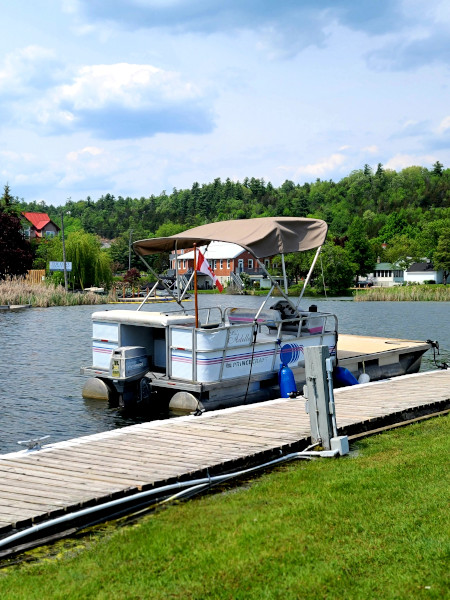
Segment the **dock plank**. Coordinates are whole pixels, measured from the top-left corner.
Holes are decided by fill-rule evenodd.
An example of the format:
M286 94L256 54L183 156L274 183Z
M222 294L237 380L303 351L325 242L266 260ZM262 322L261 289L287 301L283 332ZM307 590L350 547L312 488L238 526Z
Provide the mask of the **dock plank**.
M267 455L278 455L284 449L306 445L310 435L309 417L306 413L304 398L295 399L282 399L207 413L199 417L193 416L138 424L121 429L44 446L40 451L10 453L0 457L0 538L7 536L12 527L52 517L63 510L71 512L88 502L100 503L108 499L180 479L184 479L209 470L228 470L230 465L242 465ZM432 412L450 406L450 371L425 373L335 390L335 399L338 430L343 431L361 432L378 426L386 421L399 424L408 415Z

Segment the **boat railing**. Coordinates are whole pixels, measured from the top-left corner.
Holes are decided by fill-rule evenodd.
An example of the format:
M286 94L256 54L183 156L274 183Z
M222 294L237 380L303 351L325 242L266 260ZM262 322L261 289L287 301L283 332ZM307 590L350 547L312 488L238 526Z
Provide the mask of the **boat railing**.
M296 343L296 340L317 338L317 345L322 345L324 337L337 334L337 317L330 313L311 313L290 319L268 320L261 319L239 323L226 322L224 326L207 329L177 325L169 325L169 334L167 338L167 354L170 358L167 362L168 376L193 381L204 381L205 365L208 365L209 373L215 372L213 378L206 381L221 381L229 376L224 376L224 370L230 361L248 361L248 364L253 364L253 356L258 353L258 348L267 348L262 351L268 355L264 365L268 372L274 372L277 367L277 359L283 343ZM199 367L201 371L199 378Z
M331 313L304 311L295 316L288 318L284 316L277 310L270 309L260 312L257 317L256 311L227 307L224 312L225 321L233 325L244 322L251 323L257 323L260 331L265 326L272 332L276 330L280 338L281 331L295 333L300 337L303 334L319 333L322 331L337 331L338 327L338 323L336 315Z

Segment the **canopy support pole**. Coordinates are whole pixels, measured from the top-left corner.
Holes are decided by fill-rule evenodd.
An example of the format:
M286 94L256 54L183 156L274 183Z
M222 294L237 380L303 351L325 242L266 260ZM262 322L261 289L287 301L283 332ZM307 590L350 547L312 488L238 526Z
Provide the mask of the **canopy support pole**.
M275 286L273 284L268 294L264 300L262 304L258 310L254 318L255 323L257 323L259 317L268 299L271 295L273 291Z
M177 239L175 242L175 262L176 282L176 286L178 298L179 300L179 281L178 262L178 258L177 243Z
M197 330L199 325L198 316L198 310L197 277L197 247L196 243L193 244L194 252L194 294L195 316L195 327Z
M288 292L287 278L286 275L285 260L284 253L281 253L281 260L283 276L285 293L287 294Z
M322 246L319 246L316 252L315 256L308 273L301 292L298 299L296 307L297 309L303 296L310 279L321 250Z
M191 283L194 278L194 272L193 272L190 277L186 286L182 292L181 295L180 300L183 300L184 298L184 297L188 291Z
M136 310L139 311L146 302L151 295L156 289L158 284L158 280L147 294L143 301L141 303Z
M268 298L272 292L275 286L279 291L282 296L295 311L298 314L298 308L289 298L278 283L270 274L262 262L255 256L256 261L272 283L272 288L269 293L260 309L260 311L267 301Z
M148 270L152 273L163 286L173 299L180 305L181 309L185 312L185 309L180 300L174 295L172 290L167 285L159 276L154 270L140 254L139 257L146 266Z

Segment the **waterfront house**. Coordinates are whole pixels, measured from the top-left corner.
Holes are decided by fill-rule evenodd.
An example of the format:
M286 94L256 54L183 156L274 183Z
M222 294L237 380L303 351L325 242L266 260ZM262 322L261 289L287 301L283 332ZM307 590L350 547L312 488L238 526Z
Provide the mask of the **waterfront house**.
M389 287L402 284L404 281L404 271L397 265L385 262L381 262L376 264L373 271L368 278L372 281L374 286L383 287Z
M408 269L404 270L397 265L389 263L381 262L375 265L373 273L369 274L368 279L372 281L374 286L383 287L388 287L405 283L422 283L430 281L437 283L443 283L443 270L435 270L433 265L430 260L424 258L423 262L412 263Z
M47 237L53 237L57 235L60 229L50 218L46 213L22 212L22 215L24 219L24 225L23 229L25 237L29 239L30 241L34 239L41 239Z
M436 270L430 260L425 260L427 261L414 263L405 271L404 281L407 283L422 283L432 281L435 283L443 283L443 270Z
M271 284L264 272L250 253L236 244L224 242L211 242L208 247L204 246L200 247L200 249L222 285L227 285L231 282L239 282L240 274L245 273L249 276L252 283L258 282L261 288L270 288ZM169 274L174 276L176 268L176 261L178 261L178 273L189 278L193 271L194 265L194 252L192 248L187 250L179 250L176 256L174 253L170 255L170 264L171 268ZM212 283L210 278L198 273L198 284L200 289L207 289L211 287ZM266 268L271 268L271 257L267 257L262 260Z

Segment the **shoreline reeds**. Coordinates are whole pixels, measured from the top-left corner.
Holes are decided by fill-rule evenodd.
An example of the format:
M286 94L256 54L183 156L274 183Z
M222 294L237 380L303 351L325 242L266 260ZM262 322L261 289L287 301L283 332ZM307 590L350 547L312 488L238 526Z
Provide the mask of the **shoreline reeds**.
M354 298L355 302L375 301L450 301L450 285L441 285L420 284L414 285L387 287L374 287L356 291Z
M69 306L103 304L109 302L110 298L106 296L102 296L93 292L66 292L63 286L52 284L38 284L26 282L22 279L15 279L0 281L0 305L30 305L34 307Z

